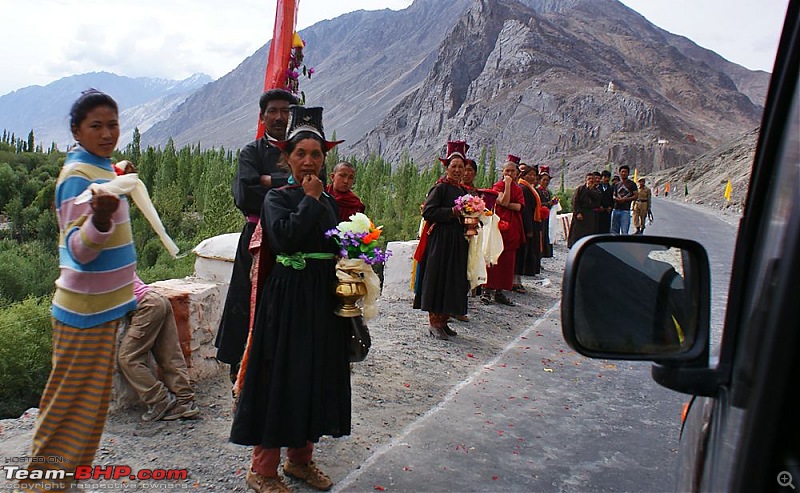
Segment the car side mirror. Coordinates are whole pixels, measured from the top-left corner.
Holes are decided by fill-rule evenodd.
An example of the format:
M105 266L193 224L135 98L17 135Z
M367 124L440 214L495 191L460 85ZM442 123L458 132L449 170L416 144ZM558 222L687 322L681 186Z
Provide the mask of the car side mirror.
M649 236L617 236L599 235L585 238L573 245L567 260L562 288L562 329L565 340L577 352L593 358L654 361L666 365L683 362L708 363L710 287L709 261L705 250L699 243L684 239Z

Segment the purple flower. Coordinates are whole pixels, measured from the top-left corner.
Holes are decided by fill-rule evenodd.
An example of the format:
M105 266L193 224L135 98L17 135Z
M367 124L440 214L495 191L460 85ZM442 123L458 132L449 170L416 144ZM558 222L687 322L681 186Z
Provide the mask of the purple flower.
M310 68L307 69L307 70L309 77L315 73L315 69L312 67Z

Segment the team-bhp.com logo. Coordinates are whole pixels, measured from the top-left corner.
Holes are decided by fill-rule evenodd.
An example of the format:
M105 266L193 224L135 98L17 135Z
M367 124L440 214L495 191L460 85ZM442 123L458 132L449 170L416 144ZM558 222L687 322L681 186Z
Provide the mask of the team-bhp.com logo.
M20 466L7 465L3 466L5 479L15 481L25 480L30 481L44 480L51 481L80 480L118 480L122 479L139 480L184 480L188 478L188 469L142 469L134 472L131 467L123 465L95 466L78 466L74 472L68 472L63 470L47 469L37 469L29 470Z

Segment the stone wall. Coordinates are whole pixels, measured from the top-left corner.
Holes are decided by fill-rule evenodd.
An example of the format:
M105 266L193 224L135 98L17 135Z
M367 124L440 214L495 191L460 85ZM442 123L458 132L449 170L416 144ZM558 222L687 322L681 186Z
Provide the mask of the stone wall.
M206 239L193 250L197 257L195 264L195 276L182 279L165 280L150 284L152 288L169 298L173 308L181 346L189 370L190 378L193 384L200 382L204 379L227 370L227 366L218 362L215 358L216 350L214 343L227 291L239 234L230 234ZM114 372L112 400L110 407L111 411L138 404L140 400L118 369ZM158 372L157 366L151 356L150 364L154 374Z

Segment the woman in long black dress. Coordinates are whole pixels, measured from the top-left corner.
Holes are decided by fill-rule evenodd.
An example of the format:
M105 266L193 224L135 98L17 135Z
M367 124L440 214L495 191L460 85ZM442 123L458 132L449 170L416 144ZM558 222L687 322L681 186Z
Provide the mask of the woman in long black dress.
M424 251L418 265L418 282L420 287L414 299L413 308L429 311L429 333L434 337L444 340L449 339L446 329L449 316L464 316L467 311L467 297L469 286L467 270L468 243L465 237L461 215L455 208L455 199L467 193L461 184L466 162L466 142L461 141L448 142L447 158L440 159L446 167L446 176L439 180L429 193L424 204L422 215L429 225L424 234L428 235Z
M288 447L288 459L283 466L284 474L304 481L316 489L327 490L334 484L311 460L313 445L323 435L338 437L349 434L351 427L351 395L348 352L349 320L335 315L335 254L340 250L334 240L326 238L324 233L338 225L338 209L335 200L323 192L323 183L318 177L327 151L339 142L326 142L322 130L322 109L292 106L287 140L279 143L287 154L291 173L288 186L271 190L266 195L260 219L265 238L276 262L265 280L246 354L247 362L231 432L231 441L244 445L255 445L252 464L247 474L247 485L256 491L290 491L277 473L281 447Z

